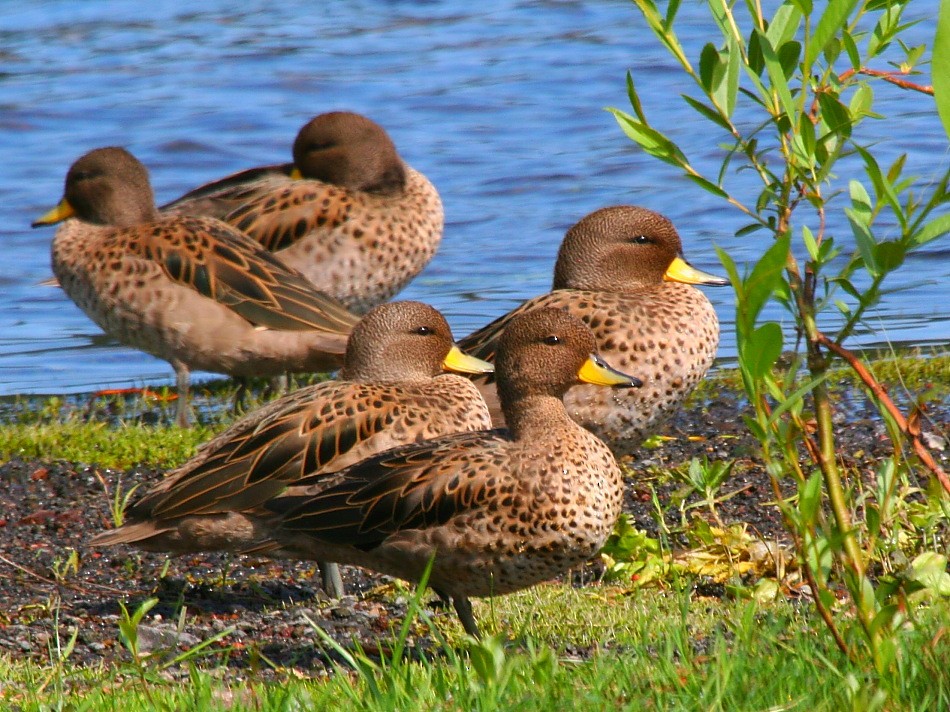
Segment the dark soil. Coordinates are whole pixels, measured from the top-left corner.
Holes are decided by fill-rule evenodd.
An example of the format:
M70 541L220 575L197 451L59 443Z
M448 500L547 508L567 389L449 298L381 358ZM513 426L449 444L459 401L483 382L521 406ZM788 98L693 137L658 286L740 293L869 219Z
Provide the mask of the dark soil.
M79 463L11 460L0 466L0 654L48 663L78 628L78 637L69 661L78 664L110 664L131 659L118 636L123 603L131 614L150 597L160 600L139 625L139 648L170 657L228 629L228 633L209 647L210 652L230 648L227 660L230 677L249 675L265 679L291 667L308 676L325 674L331 661L310 625L310 619L347 647L357 638L368 652L392 638L391 627L405 615L408 594L383 577L344 567L344 579L350 594L340 601L328 601L310 564L208 555L173 558L123 548L93 550L84 546L92 534L111 526L110 501L120 478L123 489L140 482L145 487L163 474L148 468L119 472ZM658 530L652 492L656 491L671 529L681 522L675 501L683 485L664 472L695 457L737 461L721 493L739 492L716 507L724 521L744 523L766 540L785 540L772 489L758 459L756 445L743 429L739 399L723 392L703 404L682 412L664 431L673 438L632 461L626 508L638 526L656 535ZM855 397L844 406L837 430L842 446L839 456L849 470L873 481L876 462L891 451L885 429L868 403ZM944 403L924 426L935 455L944 469L949 469L950 451L945 440L950 422L950 404ZM164 673L173 677L187 674L187 669L174 664ZM431 643L423 631L414 641L417 649L424 649ZM436 619L455 615L450 611L437 611Z

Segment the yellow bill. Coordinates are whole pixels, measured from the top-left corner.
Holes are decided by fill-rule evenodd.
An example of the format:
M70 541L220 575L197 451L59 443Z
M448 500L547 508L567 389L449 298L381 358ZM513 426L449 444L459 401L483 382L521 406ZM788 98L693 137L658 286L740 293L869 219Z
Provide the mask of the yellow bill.
M302 180L303 176L301 172L298 168L294 167L291 171L289 177L293 180Z
M69 202L64 197L55 207L36 220L30 226L37 227L55 224L63 221L75 215L75 211Z
M643 384L641 380L618 371L607 365L598 354L592 354L585 362L578 373L578 379L583 382L598 385L618 387L641 387Z
M457 346L453 346L443 361L443 369L462 373L477 374L489 374L494 372L494 368L493 364L475 357L463 353Z
M724 286L729 284L727 279L704 272L693 267L681 257L677 256L672 262L664 275L664 280L692 284L712 286Z

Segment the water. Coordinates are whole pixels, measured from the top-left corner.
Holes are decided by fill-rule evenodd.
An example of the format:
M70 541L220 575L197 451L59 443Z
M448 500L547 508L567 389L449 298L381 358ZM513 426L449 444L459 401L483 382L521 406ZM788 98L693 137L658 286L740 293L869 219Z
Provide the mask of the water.
M565 230L586 213L610 203L642 204L668 215L681 230L688 258L699 268L722 273L713 246L720 246L742 265L762 251L760 237L733 237L746 220L680 177L676 170L641 154L623 135L604 106L627 108L624 74L633 68L648 113L686 147L710 140L708 152L695 151L700 166L711 167L716 147L678 95L690 89L652 38L631 3L488 0L481 2L223 2L143 4L129 0L81 3L60 1L0 4L0 126L3 135L0 177L0 238L7 258L0 268L0 393L62 393L172 381L166 363L111 342L56 288L37 286L49 276L50 229L30 230L29 223L59 200L68 164L85 151L101 145L125 145L149 167L159 203L169 200L195 185L239 169L288 159L292 138L305 120L326 110L349 109L368 114L388 129L405 159L428 175L441 191L448 219L441 253L401 295L430 302L444 311L459 337L549 287L554 256ZM857 341L861 345L946 343L950 338L950 315L945 286L950 276L950 244L945 237L914 256L889 286L901 289L870 316ZM887 158L909 151L909 173L932 179L947 169L947 144L929 98L876 86L877 110L900 121L862 130ZM688 1L680 10L680 36L692 59L713 34L703 7ZM722 357L734 357L731 290L707 290L723 322ZM904 41L931 44L933 21L919 24ZM936 3L917 3L914 10L935 17ZM849 230L838 224L840 239L849 239Z

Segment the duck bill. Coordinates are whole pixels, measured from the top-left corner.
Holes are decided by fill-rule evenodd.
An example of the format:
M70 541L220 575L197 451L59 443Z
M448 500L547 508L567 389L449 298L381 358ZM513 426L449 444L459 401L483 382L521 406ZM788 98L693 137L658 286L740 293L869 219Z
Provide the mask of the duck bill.
M494 366L490 363L464 353L456 346L453 346L443 361L443 368L444 370L470 374L489 374L494 372Z
M290 178L293 180L303 180L303 174L298 168L294 167L290 173Z
M696 285L719 286L724 286L729 284L728 280L697 269L693 267L680 256L677 256L672 262L664 275L664 280Z
M617 387L639 387L643 385L641 380L618 371L605 363L599 355L592 354L585 362L578 373L578 379L583 382L597 385Z
M55 207L36 220L30 226L37 227L55 224L63 221L75 215L75 211L69 202L64 197Z

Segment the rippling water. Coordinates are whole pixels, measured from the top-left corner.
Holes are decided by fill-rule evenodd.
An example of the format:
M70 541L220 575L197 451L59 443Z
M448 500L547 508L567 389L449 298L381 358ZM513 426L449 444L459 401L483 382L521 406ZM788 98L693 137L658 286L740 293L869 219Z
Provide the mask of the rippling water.
M388 128L405 159L428 175L441 190L448 224L440 254L401 296L429 301L446 313L458 337L549 287L554 256L565 229L591 210L613 203L638 203L665 213L679 226L690 260L700 268L721 272L713 247L720 246L742 264L763 250L758 238L732 236L746 221L678 176L676 171L643 155L624 137L604 106L627 107L624 74L633 69L649 113L686 147L695 146L704 128L677 96L688 89L629 3L490 0L479 2L249 2L155 3L149 6L130 0L83 2L0 3L0 130L4 136L0 177L0 234L6 257L0 271L0 393L58 393L171 381L170 366L110 341L58 289L36 285L49 276L50 230L31 230L28 223L59 200L66 168L81 153L101 145L124 144L149 167L159 203L202 182L247 167L289 159L289 146L300 125L319 112L344 108L366 113ZM950 340L950 309L947 298L950 245L945 237L912 257L891 286L903 289L870 317L859 343L944 343ZM928 98L878 87L878 111L900 122L862 128L886 158L907 150L910 174L936 178L948 167L947 143ZM703 8L691 1L681 8L680 36L692 58L713 34ZM731 290L708 290L724 323L721 356L734 356ZM931 43L932 21L913 28L908 44Z

